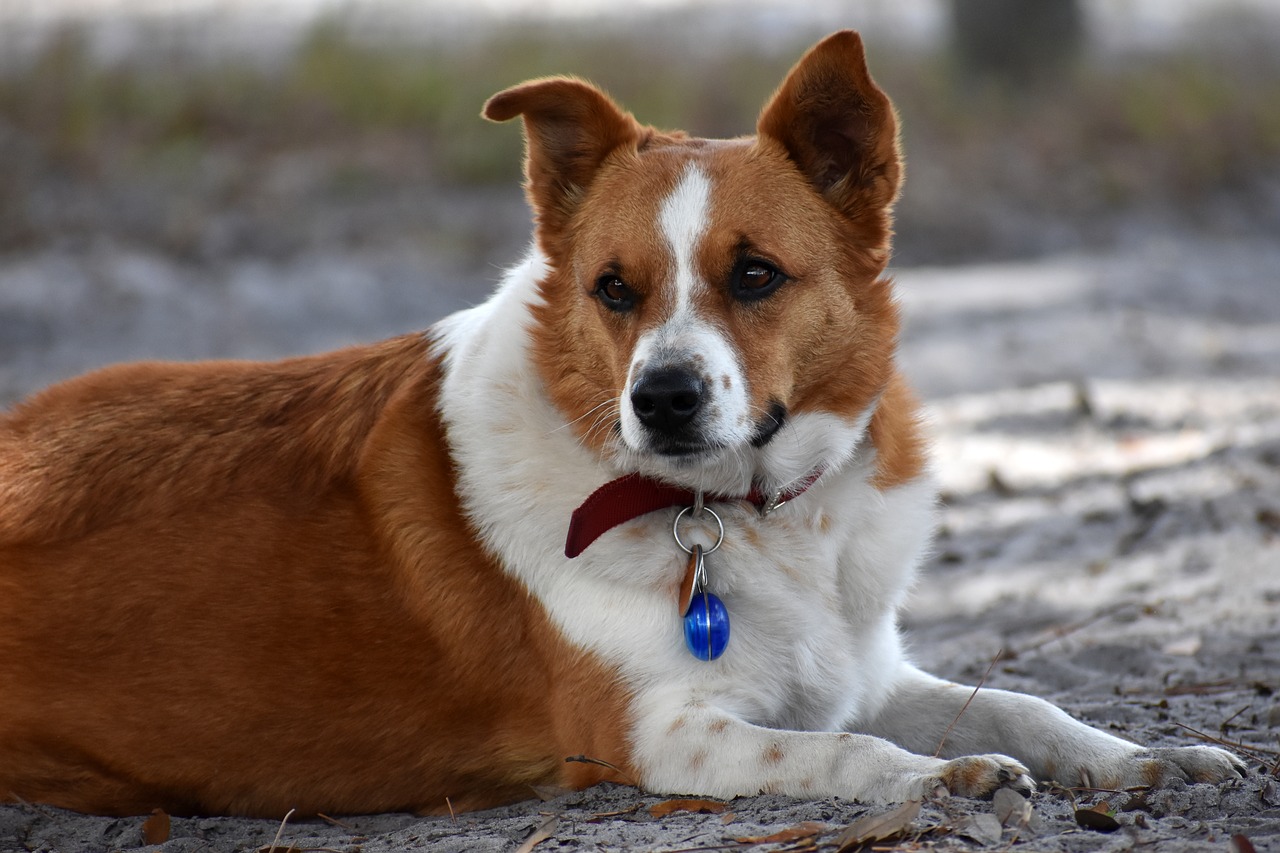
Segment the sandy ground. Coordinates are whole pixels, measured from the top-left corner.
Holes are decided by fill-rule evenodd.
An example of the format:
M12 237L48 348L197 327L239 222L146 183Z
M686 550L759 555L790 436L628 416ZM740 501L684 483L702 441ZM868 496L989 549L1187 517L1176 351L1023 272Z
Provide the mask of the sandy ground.
M930 402L946 504L937 548L905 621L918 661L939 674L973 683L991 667L987 685L1041 694L1095 725L1152 745L1192 744L1207 735L1238 743L1255 775L1222 786L1183 785L1144 794L1040 792L1028 804L954 799L929 803L881 848L1067 851L1233 849L1232 834L1246 835L1256 850L1280 850L1280 344L1280 245L1154 239L1109 256L1061 257L1034 263L897 271L908 322L903 365ZM128 357L268 356L311 351L424 326L447 311L480 298L497 270L478 271L412 245L194 266L138 250L96 244L0 258L0 404L79 370ZM861 817L888 812L841 801L804 802L766 796L734 800L712 813L651 815L661 798L609 786L571 794L546 793L508 808L443 818L388 815L291 822L174 818L165 844L144 846L143 820L88 817L32 805L0 807L0 851L223 850L458 851L513 850L540 827L545 837L536 850L763 850L835 848L840 831ZM1078 826L1072 810L1102 800L1117 811L1118 830L1104 833ZM758 840L791 829L790 841Z

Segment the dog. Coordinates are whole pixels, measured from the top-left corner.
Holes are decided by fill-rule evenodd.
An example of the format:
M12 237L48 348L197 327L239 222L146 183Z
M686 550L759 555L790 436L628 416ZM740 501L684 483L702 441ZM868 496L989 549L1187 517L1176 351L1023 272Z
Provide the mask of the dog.
M895 109L870 77L859 35L845 30L814 45L763 108L754 137L712 141L645 127L589 83L566 77L536 79L494 95L483 109L491 121L524 120L527 195L535 214L534 246L487 303L447 317L424 334L278 363L141 364L111 367L53 387L17 406L0 424L0 797L96 813L279 815L475 809L528 798L534 785L588 786L607 779L662 793L730 797L760 793L879 802L1033 789L1036 780L1111 788L1228 779L1246 770L1230 753L1207 746L1148 749L1091 728L1037 697L947 683L911 665L895 620L930 541L936 505L917 402L894 364L899 317L885 269L902 170Z

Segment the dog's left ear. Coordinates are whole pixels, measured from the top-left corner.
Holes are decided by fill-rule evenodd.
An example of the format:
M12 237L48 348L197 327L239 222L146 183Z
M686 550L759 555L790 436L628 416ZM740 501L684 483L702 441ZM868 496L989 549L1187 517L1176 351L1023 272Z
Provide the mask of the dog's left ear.
M902 170L895 112L889 99L874 83L867 68L862 41L856 32L850 30L834 33L813 47L795 66L760 115L757 132L780 143L817 190L848 217L860 218L868 214L884 218L898 195Z
M582 80L566 77L551 77L527 82L494 95L484 105L483 116L494 121L507 121L519 115L524 118L526 141L526 189L543 237L552 241L563 231L602 163L609 154L624 146L636 147L644 131L631 115L622 111L600 90Z

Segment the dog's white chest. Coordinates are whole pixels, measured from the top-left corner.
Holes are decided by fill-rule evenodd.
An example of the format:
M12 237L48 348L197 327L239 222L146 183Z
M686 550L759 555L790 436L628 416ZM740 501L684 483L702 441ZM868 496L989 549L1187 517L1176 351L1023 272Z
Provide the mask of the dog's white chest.
M654 512L613 528L572 561L563 554L569 518L588 493L616 475L577 442L545 397L528 361L524 328L530 289L516 287L522 276L516 271L500 295L486 305L450 319L438 333L449 367L442 403L464 503L487 545L529 590L568 640L617 668L638 706L706 701L760 725L827 730L859 714L901 659L894 619L932 526L933 488L924 478L886 493L873 487L874 457L855 454L827 473L806 493L764 518L745 501L716 505L726 528L723 545L708 557L709 587L728 608L731 630L728 648L716 661L700 661L686 649L678 596L688 557L673 540L672 523L679 508ZM814 470L806 459L866 428L823 416L799 416L769 446L779 459L796 457L798 470Z
M853 501L845 489L835 488L806 497L766 518L744 504L717 507L725 526L724 542L706 558L709 587L723 602L729 614L730 638L723 656L713 661L698 660L684 646L678 602L662 591L673 585L655 584L650 595L638 590L632 608L608 608L615 619L607 637L591 644L620 665L636 684L659 685L701 698L762 726L795 729L832 729L859 714L868 692L879 691L880 672L888 672L886 657L896 665L898 651L892 616L911 574L911 565L898 562L887 572L860 557L858 546L850 540L861 520L858 512L826 510L831 494ZM629 576L642 579L656 571L674 579L682 570L682 556L670 540L670 512L637 521L599 542L583 568L589 571L611 562L618 566L635 561ZM863 529L864 539L886 538ZM620 592L616 586L607 596L616 601ZM578 620L570 617L561 621L567 627Z

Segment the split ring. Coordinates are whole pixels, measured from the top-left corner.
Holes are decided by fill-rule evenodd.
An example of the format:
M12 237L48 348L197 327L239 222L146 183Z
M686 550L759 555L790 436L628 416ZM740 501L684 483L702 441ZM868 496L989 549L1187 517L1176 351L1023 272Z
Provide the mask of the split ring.
M704 555L711 553L719 548L723 541L725 532L723 522L717 513L709 507L703 506L702 509L714 519L718 528L717 539L712 546L703 550ZM693 553L693 549L685 544L681 539L679 533L679 525L682 518L694 510L692 506L682 508L675 518L672 529L673 535L677 545L686 553Z

